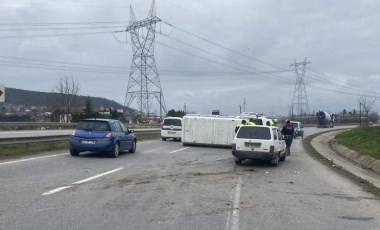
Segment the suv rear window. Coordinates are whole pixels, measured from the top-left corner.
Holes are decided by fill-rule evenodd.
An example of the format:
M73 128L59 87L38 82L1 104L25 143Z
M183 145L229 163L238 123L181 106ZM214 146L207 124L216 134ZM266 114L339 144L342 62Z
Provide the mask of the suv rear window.
M271 136L270 129L266 127L252 126L244 126L239 129L239 130L236 137L238 138L245 139L255 139L270 140L271 138Z
M165 119L163 125L168 126L172 126L170 125L177 126L181 126L181 120L179 119Z
M103 121L80 121L77 127L77 129L82 130L100 131L110 131L110 129L108 123L109 122Z
M299 124L301 123L295 122L291 122L292 126L295 128L300 128Z

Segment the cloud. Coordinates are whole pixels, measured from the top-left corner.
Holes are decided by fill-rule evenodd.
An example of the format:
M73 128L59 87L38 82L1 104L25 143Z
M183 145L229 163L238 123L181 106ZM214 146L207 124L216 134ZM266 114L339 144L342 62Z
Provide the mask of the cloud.
M359 92L372 92L378 96L380 83L378 66L380 15L380 3L376 1L350 1L336 0L328 2L286 0L282 1L264 0L247 1L193 0L176 1L172 0L157 0L157 16L190 34L161 23L157 24L157 30L165 35L156 34L155 57L167 108L183 109L184 103L194 112L211 113L211 109L220 109L223 114L237 114L245 97L247 110L275 114L287 114L293 96L296 77L294 72L256 75L251 73L262 71L287 70L294 60L303 61L305 57L313 63L306 69L306 88L310 110L327 109L336 111L357 107L357 96L346 93ZM120 103L124 101L132 58L131 37L127 36L129 43L118 43L125 40L125 34L119 33L112 35L111 31L124 29L129 19L129 5L133 6L136 17L139 21L148 15L151 0L111 1L99 1L79 0L62 2L40 1L17 2L7 1L0 3L0 44L3 56L58 62L60 66L67 66L64 62L111 67L120 67L124 70L118 74L95 71L72 71L81 85L81 94L105 97ZM40 91L49 91L63 71L59 68L48 69L19 66L21 62L0 57L1 72L0 77L2 83L9 87ZM65 33L89 33L84 35L60 36ZM46 25L25 25L31 23L45 23ZM50 35L43 37L32 37L32 35ZM125 22L119 24L106 22ZM108 32L99 34L89 32ZM10 36L25 36L8 38Z

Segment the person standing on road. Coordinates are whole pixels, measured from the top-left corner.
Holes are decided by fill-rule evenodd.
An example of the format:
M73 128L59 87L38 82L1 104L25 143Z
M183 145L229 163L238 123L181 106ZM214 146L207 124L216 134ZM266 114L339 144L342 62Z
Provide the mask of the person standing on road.
M236 134L240 127L241 127L246 125L246 120L242 120L240 124L236 125L235 130L235 134Z
M292 124L291 124L289 119L287 119L285 124L282 128L281 132L284 136L286 145L286 153L289 157L291 155L290 150L290 149L292 142L294 134L294 128Z

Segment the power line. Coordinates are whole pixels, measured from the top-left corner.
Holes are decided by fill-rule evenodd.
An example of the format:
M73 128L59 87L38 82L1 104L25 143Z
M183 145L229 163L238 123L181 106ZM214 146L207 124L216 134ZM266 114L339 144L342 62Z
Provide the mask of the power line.
M109 34L115 32L113 31L98 31L96 32L91 32L73 33L66 33L56 34L52 34L30 35L16 35L6 36L0 37L0 39L6 39L23 38L34 38L51 37L69 36L92 35L97 34Z
M162 43L157 42L158 44L178 51L219 65L237 70L237 72L221 72L217 73L205 72L181 72L165 73L169 76L187 76L191 74L200 76L203 75L209 76L226 75L256 75L288 72L289 70L267 62L263 61L227 47L180 28L164 22L165 23L185 33L214 45L255 61L259 63L267 65L280 70L281 71L265 71L258 73L242 70L234 66L229 65L182 50ZM43 23L1 23L0 26L0 30L7 30L7 28L1 28L5 26L15 26L13 27L21 26L28 27L31 29L37 29L44 26L47 28L42 28L40 29L53 30L63 30L66 28L52 27L46 27L47 26L60 26L65 25L69 26L76 25L82 25L82 27L71 27L67 30L74 30L78 28L86 29L117 28L120 26L110 27L106 26L102 27L95 25L105 25L122 24L130 21L105 21L103 22L65 22ZM334 84L346 91L338 90L327 90L331 92L335 92L353 95L361 95L355 92L363 90L348 86L337 80L332 81L331 78L324 78L325 74L312 70L316 73L310 73L305 75L315 82L328 85L329 82ZM113 33L116 31L95 31L93 32L71 33L32 35L19 35L0 37L0 39L38 37L49 37L70 36L85 35L100 34ZM2 65L18 67L35 68L45 68L53 69L59 67L53 66L45 67L41 65L39 66L29 64L13 63L3 63ZM78 67L76 71L88 71L96 72L100 69L79 69ZM114 70L110 71L106 73L125 74L121 71L118 72ZM275 79L288 83L292 83L292 81L279 78ZM242 64L232 61L233 64L242 66ZM202 49L189 44L189 47L193 46L194 49ZM231 62L231 60L221 57L225 61ZM68 68L67 66L60 66L59 69ZM380 94L376 92L369 92L373 94ZM258 70L251 67L249 68L258 71ZM209 55L216 55L209 52ZM14 30L19 28L10 28ZM128 71L128 69L124 69L123 71ZM170 37L171 39L178 40L174 38ZM106 70L100 70L106 72Z
M331 75L328 79L326 74L322 73L320 74L310 73L309 77L315 81L322 83L331 83L337 86L338 87L354 92L361 92L366 91L367 93L376 94L380 95L380 93L378 92L371 91L366 89L355 88L351 86L349 86L342 82L337 79L331 77Z
M5 56L0 55L0 64L6 66L25 67L47 69L68 69L78 71L94 72L101 71L109 73L122 74L128 73L130 69L125 67L115 66L88 64L68 62L47 60L45 59L38 59L24 58ZM246 71L237 71L233 72L227 71L197 71L175 70L166 70L164 69L159 71L163 73L167 76L208 76L212 77L229 76L246 76L257 75L257 73ZM269 71L261 74L265 74L274 73L278 71Z
M88 27L90 26L72 27L44 27L46 28L39 27L35 27L17 28L0 28L0 31L10 32L17 31L41 31L48 30L46 31L55 30L63 30L67 31L74 30L84 30L103 29L112 29L123 28L126 26L120 25L118 26L96 26Z
M256 69L250 66L245 65L220 56L220 55L215 54L203 49L187 43L174 38L173 38L166 36L167 37L172 39L180 43L208 54L231 63L242 66L248 69L254 70L256 74L254 75L260 76L260 74L272 75L271 76L273 77L269 77L275 80L277 80L288 83L293 83L290 81L282 78L276 75L273 74L276 73L290 72L290 70L286 70L268 71L264 71ZM240 71L245 71L240 68L215 61L211 59L206 58L177 48L158 42L157 43L164 46L190 55L199 58L230 68Z
M164 21L161 21L166 24L168 24L167 25L177 29L182 32L197 38L216 46L227 50L231 52L235 53L242 56L255 61L259 63L267 65L272 67L275 68L283 70L287 70L286 68L280 67L276 65L260 60L254 57L250 56L238 51L232 49L217 43L210 40L201 36L190 32L178 27Z
M31 22L25 23L0 23L0 26L25 26L23 27L32 26L43 26L62 25L68 25L66 26L73 25L89 25L108 24L122 24L124 25L129 23L129 21L92 21L94 22L88 21L90 22L55 22L45 23L39 22L29 23Z

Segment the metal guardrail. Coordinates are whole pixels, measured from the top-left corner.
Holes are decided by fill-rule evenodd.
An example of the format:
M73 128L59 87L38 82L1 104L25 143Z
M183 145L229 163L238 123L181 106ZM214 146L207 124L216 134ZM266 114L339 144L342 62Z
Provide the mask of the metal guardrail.
M0 145L15 144L19 144L34 143L39 142L54 141L58 141L68 139L68 137L71 135L56 135L52 136L43 136L29 137L5 138L1 138L0 141Z
M55 141L66 140L68 139L70 135L52 135L48 136L38 136L20 137L0 138L0 145L15 144L24 144L40 142ZM137 134L144 133L156 133L160 131L161 129L156 128L152 128L150 129L137 129L133 131Z
M45 130L64 129L75 129L78 123L68 123L48 122L0 122L0 131L21 130ZM139 129L146 128L159 128L162 126L159 124L128 124L128 127L132 129L139 128Z

